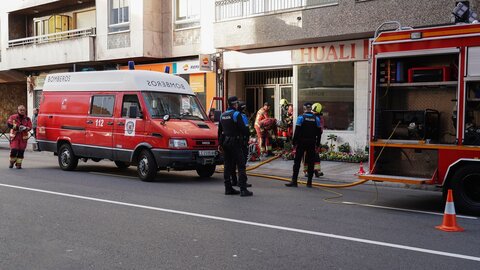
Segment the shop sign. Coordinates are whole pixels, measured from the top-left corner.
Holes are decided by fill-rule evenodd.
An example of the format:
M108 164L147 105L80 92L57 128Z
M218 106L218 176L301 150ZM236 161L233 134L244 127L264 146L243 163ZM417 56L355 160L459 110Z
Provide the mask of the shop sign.
M352 41L344 41L340 42L316 44L311 46L308 46L293 50L291 55L293 64L317 63L349 61L368 60L368 40L354 40Z
M197 61L193 60L195 61L188 61L174 62L173 65L173 74L185 74L200 73L204 73L205 71L200 70L200 65L198 59Z
M199 56L199 60L200 70L205 71L210 71L212 70L212 66L211 55L209 54L200 54Z

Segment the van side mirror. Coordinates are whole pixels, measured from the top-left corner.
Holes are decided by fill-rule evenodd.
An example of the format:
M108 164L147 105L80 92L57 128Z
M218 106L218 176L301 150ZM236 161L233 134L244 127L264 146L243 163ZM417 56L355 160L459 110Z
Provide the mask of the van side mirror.
M214 122L219 122L220 120L221 115L221 111L219 110L215 110L214 113Z
M135 118L140 117L138 118L143 118L143 114L139 111L137 106L130 106L129 110L129 114L128 117L131 118Z
M170 115L166 114L165 116L164 114L161 124L164 125L165 125L166 122L170 120Z

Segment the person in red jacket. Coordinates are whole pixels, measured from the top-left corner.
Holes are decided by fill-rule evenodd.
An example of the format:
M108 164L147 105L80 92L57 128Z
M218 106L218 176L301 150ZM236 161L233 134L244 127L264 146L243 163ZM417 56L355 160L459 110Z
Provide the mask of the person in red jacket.
M21 105L17 107L17 114L11 115L8 120L7 124L10 129L10 163L9 168L11 168L15 165L17 169L22 169L22 162L24 158L24 153L27 146L27 142L29 137L29 132L32 128L32 123L29 117L26 116L26 110L25 106Z

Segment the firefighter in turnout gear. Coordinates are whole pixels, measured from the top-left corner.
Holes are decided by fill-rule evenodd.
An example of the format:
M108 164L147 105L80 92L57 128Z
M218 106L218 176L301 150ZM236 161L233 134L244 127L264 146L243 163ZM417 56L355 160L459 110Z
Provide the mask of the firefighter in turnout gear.
M29 136L29 132L32 127L32 123L29 117L26 116L26 110L25 106L21 105L17 107L17 113L9 117L7 121L7 124L10 129L10 159L9 168L13 168L14 166L18 169L22 169L22 161L23 163L25 149L26 149Z
M218 129L219 149L224 155L224 174L225 194L228 195L252 196L254 194L247 189L247 178L245 166L245 158L242 149L242 144L245 136L249 136L248 123L244 122L242 115L238 110L239 104L237 96L233 96L228 98L229 109L221 115ZM240 188L240 192L232 187L231 179L232 171L235 171L235 163L238 170L238 184Z
M305 161L308 167L308 174L307 187L312 187L312 180L314 172L315 152L315 148L319 148L320 144L321 128L320 123L320 119L312 113L312 103L304 103L304 114L297 118L296 127L293 138L293 144L296 148L296 152L294 160L293 171L291 182L284 184L288 187L297 187L297 181L302 158L306 152Z

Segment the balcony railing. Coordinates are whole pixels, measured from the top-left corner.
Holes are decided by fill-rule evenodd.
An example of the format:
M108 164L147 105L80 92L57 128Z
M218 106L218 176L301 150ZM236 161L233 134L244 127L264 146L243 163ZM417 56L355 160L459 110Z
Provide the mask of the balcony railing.
M216 22L231 19L236 19L278 12L282 12L294 9L298 9L310 7L322 6L326 6L338 3L338 0L218 0L215 2L216 10Z
M19 39L11 40L7 43L9 48L13 47L29 45L30 44L37 44L53 42L70 39L88 36L92 36L96 34L96 28L87 28L83 29L78 29L61 32L54 33L50 34L31 37Z

